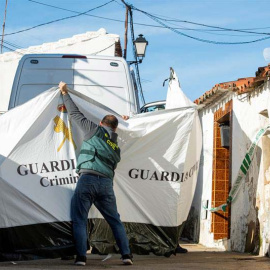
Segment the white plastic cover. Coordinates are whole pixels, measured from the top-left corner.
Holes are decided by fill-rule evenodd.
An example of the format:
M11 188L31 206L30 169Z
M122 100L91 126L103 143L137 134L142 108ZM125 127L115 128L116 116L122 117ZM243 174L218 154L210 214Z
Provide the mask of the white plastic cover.
M2 228L59 221L70 221L70 202L78 177L75 172L76 155L78 155L82 139L81 131L68 120L68 115L62 105L62 98L58 90L54 88L45 92L21 106L15 108L0 117L0 228ZM160 111L138 115L126 121L119 118L119 145L122 151L122 159L117 168L114 180L114 186L117 199L118 209L122 221L152 224L158 226L177 226L186 220L192 201L197 179L202 141L200 124L196 108L192 107L183 108ZM111 112L89 99L85 100L78 95L70 94L73 100L86 117L98 123L103 116ZM94 207L89 213L89 217L102 217Z
M179 80L173 68L170 68L170 75L168 87L166 102L166 109L180 108L187 107L196 107L197 105L190 100L183 92L181 88Z

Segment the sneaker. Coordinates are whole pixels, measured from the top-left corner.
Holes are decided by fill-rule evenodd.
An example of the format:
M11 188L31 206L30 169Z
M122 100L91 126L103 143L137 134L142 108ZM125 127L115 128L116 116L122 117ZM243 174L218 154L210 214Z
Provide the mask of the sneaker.
M86 264L86 256L81 256L77 255L76 259L74 264L78 266L85 266Z
M186 253L189 251L187 249L183 248L179 245L178 245L175 251L177 253Z
M132 258L134 257L130 254L125 254L124 256L123 254L121 258L124 265L132 265L133 263Z

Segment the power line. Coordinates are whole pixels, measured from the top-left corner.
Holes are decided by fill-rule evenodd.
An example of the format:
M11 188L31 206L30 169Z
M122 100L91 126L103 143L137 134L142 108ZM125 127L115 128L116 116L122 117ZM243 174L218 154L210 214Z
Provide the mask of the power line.
M13 43L9 41L4 40L6 41L3 42L17 48L18 49L23 49L25 48L17 44Z
M28 49L24 48L19 45L6 41L4 41L4 43L5 45L10 47L10 46L16 49L17 50L25 51L27 53L36 53L36 51L32 51Z
M22 47L13 43L6 41L4 41L4 43L17 49L24 49Z
M76 15L66 17L55 20L48 22L37 25L29 28L25 29L10 33L3 35L5 36L12 35L20 33L34 29L38 27L50 24L61 21L73 18L78 17L82 15L84 15L89 12L97 9L109 4L110 3L114 2L114 0L110 0L112 1L106 2L106 3L91 9L84 12L80 13ZM2 35L0 35L0 36L4 36Z
M179 29L188 31L192 31L203 32L211 34L210 32L224 31L228 31L230 30L212 29L200 29L181 27L174 27L174 29ZM41 5L57 9L74 13L79 14L80 14L80 12L69 9L64 8L48 4L33 0L29 0L27 1L32 2ZM96 18L122 23L126 21L123 20L115 19L106 17L88 14L83 14L83 15ZM134 25L137 25L149 27L166 29L168 27L166 27L159 25L147 24L143 23L139 23L133 22ZM222 34L217 34L216 35L232 36L236 36L238 35ZM256 29L263 29L270 28L270 27L267 27L263 28L253 28ZM124 6L115 0L113 1L120 5L122 6ZM253 30L251 29L238 29L241 30ZM238 36L242 36L244 35L240 35Z
M256 30L265 29L269 29L270 27L269 25L269 27L265 27L249 28L241 28L237 30ZM174 20L179 20L179 19L171 17L158 14L154 13L151 14L158 17L161 17ZM210 29L207 31L226 31L228 30L214 29Z
M243 44L252 43L268 39L268 37L263 38L250 41L242 42L223 42L215 41L194 37L178 31L178 29L185 30L197 31L206 33L211 34L207 31L235 31L239 32L248 33L247 31L243 31L239 29L233 29L204 25L204 26L217 28L219 29L195 29L179 27L171 27L160 21L162 18L153 15L144 11L138 9L132 6L133 9L143 13L161 25L152 25L140 23L133 23L139 25L150 27L163 28L170 30L176 33L198 41L210 43L215 44L228 44L226 45ZM31 30L38 27L56 22L71 18L77 17L83 15L104 19L112 21L120 22L124 22L123 20L113 19L105 17L92 15L86 13L106 5L112 2L115 2L119 4L116 0L112 0L108 2L103 5L97 7L82 13L67 9L58 7L51 5L32 0L27 1L35 3L42 5L59 9L75 13L78 15L71 16L56 20L41 24L25 29L16 32L5 34L5 35L12 35ZM197 24L197 23L186 21L181 22L192 23ZM174 20L166 20L169 21L182 21L181 20ZM257 34L263 34L265 33L251 32ZM228 35L227 33L222 35ZM270 35L268 32L267 35Z
M180 29L190 31L195 31L197 32L220 36L235 36L242 37L253 36L258 36L254 34L244 34L246 33L239 34L235 34L217 33L218 32L222 32L220 31L226 32L226 30L208 29L204 29L188 28L183 26L181 27L172 27L175 29ZM177 24L171 23L170 23L171 25L178 26ZM166 27L160 26L161 27L165 29L166 29Z
M11 51L20 55L24 55L24 54L13 49L6 45L3 45L3 49L4 48L10 51ZM6 43L5 41L4 43Z
M94 53L91 53L91 55L95 55L106 50L107 49L115 45L115 43L112 43L112 44L105 48L101 50Z
M18 54L23 55L26 53L35 53L36 52L32 52L28 49L22 49L24 48L16 44L6 41L4 41L5 46L2 46L9 50ZM19 50L20 50L20 52L16 51ZM14 47L16 49L13 49ZM13 48L11 48L12 46ZM24 51L25 53L23 53Z
M235 42L225 42L209 40L201 38L193 37L195 36L188 35L182 32L178 31L178 30L167 25L163 22L157 17L153 15L137 8L133 6L131 8L140 12L144 14L150 18L163 26L168 29L178 34L192 39L203 42L208 43L220 45L237 45L244 44L253 43L265 40L270 39L270 36L254 40L249 41Z
M199 23L194 22L190 21L175 19L163 19L157 16L150 14L158 19L165 21L169 21L185 23L196 25L202 26L210 28L213 28L225 31L229 31L238 32L247 33L263 35L270 35L270 33L251 31L244 30L238 29L225 28L217 26L215 26Z
M120 3L116 0L113 1L115 2L119 5L125 8L125 5L122 3Z

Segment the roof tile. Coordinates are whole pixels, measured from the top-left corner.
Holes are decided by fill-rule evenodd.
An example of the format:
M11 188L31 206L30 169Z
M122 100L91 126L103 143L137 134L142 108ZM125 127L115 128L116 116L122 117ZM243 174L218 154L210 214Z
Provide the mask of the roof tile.
M265 82L270 75L270 64L268 64L268 66L263 67L259 67L255 77L253 77L239 78L238 80L234 81L225 82L216 84L211 90L205 92L205 93L193 102L197 104L198 105L207 105L215 101L225 93L229 91L233 91L240 95L241 94L253 91L254 89Z

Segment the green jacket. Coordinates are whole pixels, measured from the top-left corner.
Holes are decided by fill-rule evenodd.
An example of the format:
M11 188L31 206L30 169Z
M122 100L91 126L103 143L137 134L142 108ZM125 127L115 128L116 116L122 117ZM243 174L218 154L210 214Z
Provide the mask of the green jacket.
M93 170L105 175L109 178L113 179L114 175L114 171L116 168L117 164L120 160L120 149L116 143L111 141L108 133L104 127L98 126L93 136L88 140L83 142L78 159L77 163L77 167L76 171L79 172L81 169L86 170Z

